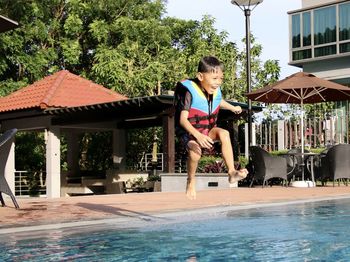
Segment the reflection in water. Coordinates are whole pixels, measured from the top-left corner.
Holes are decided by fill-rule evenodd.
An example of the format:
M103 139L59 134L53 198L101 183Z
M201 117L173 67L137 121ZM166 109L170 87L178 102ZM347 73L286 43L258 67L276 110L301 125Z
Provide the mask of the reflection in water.
M192 256L190 257L185 261L188 262L197 262L197 260L196 256Z

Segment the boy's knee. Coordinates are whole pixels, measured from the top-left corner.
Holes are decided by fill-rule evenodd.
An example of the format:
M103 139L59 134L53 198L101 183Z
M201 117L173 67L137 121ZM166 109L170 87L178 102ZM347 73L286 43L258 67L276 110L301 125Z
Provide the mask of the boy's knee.
M230 135L229 131L228 131L224 129L222 129L219 134L219 136L221 141L225 139L226 141L226 139L230 139Z
M198 162L200 160L201 156L201 152L196 152L192 150L189 150L188 152L188 156L192 162L193 161Z

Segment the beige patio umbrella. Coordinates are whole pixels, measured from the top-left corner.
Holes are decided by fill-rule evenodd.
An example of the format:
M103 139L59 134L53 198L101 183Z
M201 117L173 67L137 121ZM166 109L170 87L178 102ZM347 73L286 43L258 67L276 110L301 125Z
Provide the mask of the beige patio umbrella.
M272 84L246 94L248 98L254 101L258 101L268 103L285 103L300 104L301 108L301 130L304 131L304 118L303 105L322 102L350 100L350 88L330 81L319 78L312 74L304 72L299 72L289 76L284 79ZM304 152L304 134L301 135L301 147L302 155Z

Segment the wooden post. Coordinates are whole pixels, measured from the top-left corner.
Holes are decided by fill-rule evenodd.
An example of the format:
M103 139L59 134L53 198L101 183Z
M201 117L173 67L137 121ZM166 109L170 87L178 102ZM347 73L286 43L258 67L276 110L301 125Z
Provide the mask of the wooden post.
M330 144L333 145L334 145L334 134L333 130L336 131L333 129L335 125L334 123L334 120L333 115L330 119Z
M288 138L290 134L288 128L288 123L285 119L284 121L284 149L288 148Z
M271 151L275 150L274 149L275 143L274 126L274 125L271 121L271 127L270 125L271 129L270 131L271 137Z
M292 126L292 123L290 119L289 121L289 147L287 148L291 149L293 144L293 138L294 134Z
M317 146L317 139L316 141L317 133L316 125L317 127L316 122L316 117L314 117L313 120L313 133L312 131L313 135L313 147L316 148Z
M319 143L320 147L323 142L323 146L324 144L325 136L324 136L322 128L322 120L323 119L319 118L318 128L319 130L318 135L319 139Z
M296 121L294 121L294 139L295 137L294 142L294 147L297 147L299 144L299 139L298 126L298 122Z
M264 127L265 131L265 150L269 151L268 150L268 134L267 127L268 123L265 123L265 129Z
M165 164L164 171L168 173L174 173L175 171L175 126L174 115L172 114L171 114L163 116L163 117L162 123L163 121L163 146L164 160Z
M346 129L345 133L346 137L345 139L345 143L347 143L348 145L349 141L349 115L350 114L346 113L345 118L345 131Z
M272 146L271 148L272 142L272 138L271 140L272 136L272 121L270 121L269 124L269 152L272 151Z

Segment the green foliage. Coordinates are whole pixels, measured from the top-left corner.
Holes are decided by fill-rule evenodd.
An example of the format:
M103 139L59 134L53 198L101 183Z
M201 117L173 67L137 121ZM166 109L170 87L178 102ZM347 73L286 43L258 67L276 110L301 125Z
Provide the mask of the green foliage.
M46 170L46 162L45 155L46 147L45 140L43 132L24 132L18 132L16 135L16 144L15 148L16 162L16 170L24 170L36 172L42 172ZM66 161L67 145L65 141L65 137L62 135L61 146L61 163L63 170L67 164Z
M282 155L286 154L288 151L287 149L283 150L277 150L269 152L270 154L275 156Z
M248 164L249 161L248 160L245 156L239 156L239 162L240 168L245 168Z
M202 156L200 160L199 161L198 165L197 172L201 173L205 173L206 171L206 167L214 165L218 162L220 162L221 164L222 158L213 156Z
M226 98L245 101L246 82L245 63L245 50L238 50L236 44L229 41L227 32L219 32L215 28L215 18L206 15L199 21L191 20L187 21L180 19L164 16L166 9L166 1L158 0L139 0L135 1L119 0L103 0L99 1L87 0L56 0L48 1L38 0L30 1L9 0L0 2L0 13L18 21L21 26L15 30L0 35L0 78L4 89L0 95L5 95L10 92L64 68L130 97L159 94L160 92L173 89L177 81L187 77L194 77L199 59L205 55L215 55L224 62L226 67L225 80L222 89ZM260 87L277 79L279 72L278 61L266 61L263 65L259 59L262 48L252 36L252 69L253 87Z
M112 168L112 137L111 132L97 132L93 133L84 133L81 138L80 143L80 160L79 164L80 166L80 170L106 170Z
M202 173L227 173L227 169L224 162L222 158L217 156L202 156L198 164L197 172ZM244 156L240 156L239 158L239 162L235 163L235 167L238 168L244 168L248 165L248 161Z
M16 169L19 170L45 171L46 169L45 148L45 144L44 137L43 133L29 132L18 132L16 135L16 145L15 149L16 161Z
M284 150L277 150L269 152L271 154L276 156L281 155L285 155L290 150L286 149ZM318 154L326 150L326 148L324 147L321 147L317 148L312 148L308 149L310 152Z
M150 173L147 179L147 181L161 181L161 176L157 173L152 173L151 175Z
M39 0L26 1L14 0L2 0L0 4L0 13L19 22L19 28L0 35L0 97L62 69L66 69L129 97L154 95L169 90L173 90L177 81L189 77L195 77L198 61L203 55L215 55L225 63L225 82L221 88L226 99L245 101L246 83L246 58L245 49L239 50L236 45L228 40L227 31L219 32L215 27L215 18L205 15L200 21L179 19L165 16L167 1L163 0L68 0L53 0L49 1ZM103 151L100 142L105 143L110 148L109 140L105 135L87 134L82 139L81 145L82 149L81 167L85 169L105 168L111 165L111 152ZM257 88L277 80L280 68L277 61L269 60L262 64L259 58L263 49L251 36L252 86ZM138 133L133 131L129 134L128 155L132 161L139 160L137 152L148 152L148 148L152 141L152 136L147 136L142 131Z
M328 149L325 147L320 147L318 148L310 148L310 151L314 153L319 154L325 151L326 150Z
M143 177L137 177L132 180L132 184L135 186L140 186L140 187L144 185L145 183L145 179L144 181Z
M144 129L131 129L127 130L127 135L126 142L127 140L126 149L127 154L126 155L127 167L133 169L137 169L142 167L136 166L140 161L145 153L152 153L152 149L153 145L154 137L156 134L158 147L158 152L162 152L162 132L161 128L146 128Z
M40 175L46 170L45 147L45 142L43 133L31 132L18 132L16 135L16 144L15 149L16 161L15 165L17 171L27 171L26 176L27 174L27 183L30 196L38 196L40 188Z
M28 185L28 192L29 196L33 196L33 197L41 195L40 194L40 173L38 172L29 172L27 173Z

